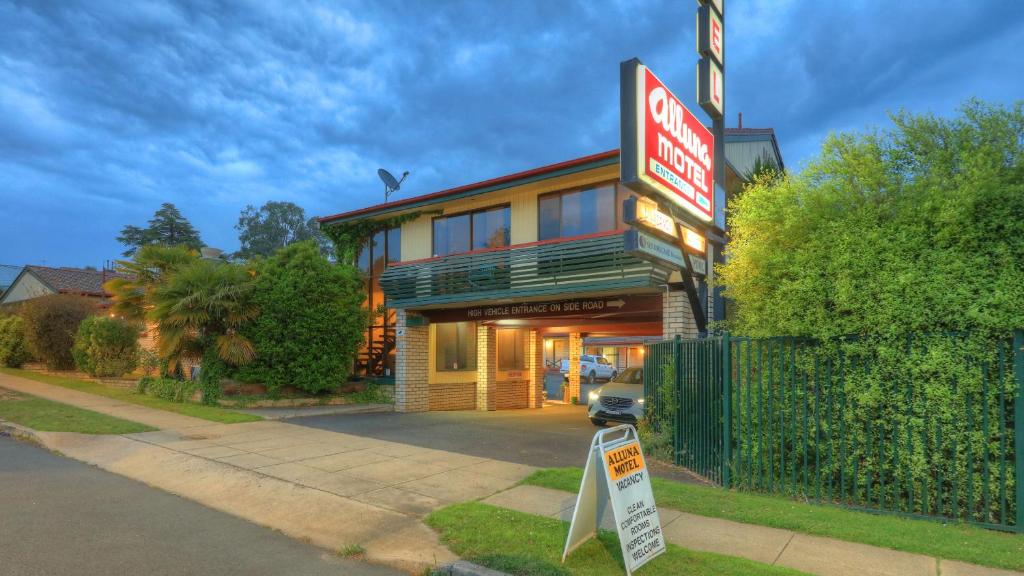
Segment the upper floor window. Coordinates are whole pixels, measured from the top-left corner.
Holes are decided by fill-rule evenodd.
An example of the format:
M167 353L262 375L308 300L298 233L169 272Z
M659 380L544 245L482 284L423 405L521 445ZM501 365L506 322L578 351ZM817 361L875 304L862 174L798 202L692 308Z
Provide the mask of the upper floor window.
M538 239L543 240L582 235L618 229L620 220L618 207L626 195L617 191L617 185L607 184L594 187L542 195L538 200Z
M379 231L364 244L357 257L357 267L366 274L379 274L387 264L401 261L401 227L394 227Z
M500 206L450 216L438 217L433 220L433 256L444 256L481 249L502 247L510 245L510 206Z

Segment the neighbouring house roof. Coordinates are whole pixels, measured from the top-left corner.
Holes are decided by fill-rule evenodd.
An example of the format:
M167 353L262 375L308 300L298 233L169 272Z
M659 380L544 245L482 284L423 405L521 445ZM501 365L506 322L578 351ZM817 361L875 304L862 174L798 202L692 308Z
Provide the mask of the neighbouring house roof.
M619 161L619 150L615 149L595 154L457 187L366 207L346 212L317 218L321 224L328 224L375 216L449 200L486 193L613 164ZM782 158L773 128L725 128L725 140L727 144L750 141L765 141L775 153L777 165L782 168ZM726 162L729 169L742 178L745 173L730 164L727 157Z
M67 267L57 268L33 265L29 265L21 268L15 279L0 295L0 303L7 303L8 296L14 292L18 284L25 277L30 275L52 293L81 295L93 297L104 298L109 295L103 290L103 284L107 281L121 275L109 270L93 270ZM19 301L25 298L18 298Z
M0 264L0 295L12 284L22 270L23 266L8 265Z

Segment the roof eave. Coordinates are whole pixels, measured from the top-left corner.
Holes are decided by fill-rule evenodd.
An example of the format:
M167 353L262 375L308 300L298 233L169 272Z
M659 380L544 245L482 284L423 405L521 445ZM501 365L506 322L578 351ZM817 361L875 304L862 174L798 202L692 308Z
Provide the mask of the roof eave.
M385 214L482 194L606 166L618 162L619 150L616 149L568 161L508 175L468 185L385 204L381 204L340 214L318 218L321 224L326 225L379 216Z

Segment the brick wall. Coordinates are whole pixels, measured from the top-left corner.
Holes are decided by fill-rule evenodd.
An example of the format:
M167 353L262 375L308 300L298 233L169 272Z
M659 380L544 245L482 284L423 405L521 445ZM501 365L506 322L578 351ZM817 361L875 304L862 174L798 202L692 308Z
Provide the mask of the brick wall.
M467 383L433 384L429 386L429 409L433 411L454 410L474 410L476 406L476 382Z
M695 321L685 292L681 290L667 292L663 294L663 325L662 336L667 340L678 334L685 338L696 338L698 333Z
M525 379L520 380L498 382L495 391L495 405L496 409L519 409L529 407L529 401L528 396L530 385L530 381Z
M428 363L429 337L429 330L427 326L410 327L406 325L406 311L399 308L396 312L396 350L395 393L395 410L401 412L425 411L429 409Z
M494 327L482 325L477 325L477 371L476 394L476 410L495 410L496 360L495 350L496 346L496 336Z

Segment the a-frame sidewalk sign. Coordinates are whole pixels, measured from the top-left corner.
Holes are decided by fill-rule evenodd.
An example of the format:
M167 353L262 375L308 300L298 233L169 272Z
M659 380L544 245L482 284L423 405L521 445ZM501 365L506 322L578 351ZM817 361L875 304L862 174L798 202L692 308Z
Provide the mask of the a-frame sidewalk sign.
M626 424L598 431L593 437L562 558L563 563L571 552L597 534L600 521L610 501L627 575L631 575L636 570L666 550L660 519L653 495L649 473L636 430L633 426Z

